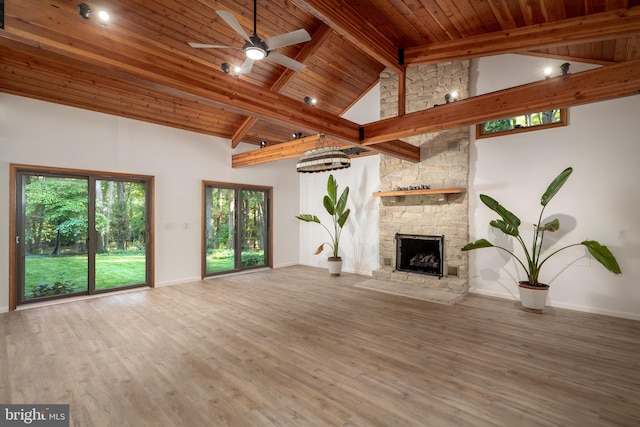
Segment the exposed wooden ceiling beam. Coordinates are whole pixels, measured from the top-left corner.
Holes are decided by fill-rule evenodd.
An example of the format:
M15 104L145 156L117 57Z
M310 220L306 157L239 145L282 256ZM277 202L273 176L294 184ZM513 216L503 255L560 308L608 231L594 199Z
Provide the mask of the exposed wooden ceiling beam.
M627 96L640 94L640 59L544 80L443 105L412 113L399 117L391 118L364 125L364 145L375 144L386 141L463 126L473 125L491 120L558 108L574 106Z
M307 151L317 148L318 135L307 137L241 153L232 155L232 168L251 166L286 159L299 157ZM388 155L415 163L420 160L420 151L419 147L398 140L380 143L366 148L376 153L383 153ZM350 144L327 138L326 142L327 146L336 146L342 148L348 148L359 144Z
M301 0L296 2L322 21L331 27L334 31L342 36L352 44L396 73L402 73L404 66L399 63L398 54L399 48L371 23L360 15L344 1L336 0Z
M410 66L432 63L530 50L562 45L568 45L612 39L619 37L640 34L640 6L636 6L629 9L621 9L552 22L457 39L445 42L407 48L404 53L405 65Z
M280 160L298 157L304 152L316 148L318 141L318 136L314 135L299 139L237 154L232 155L232 167L234 168L255 165ZM327 138L327 143L332 146L345 147L349 147L349 144Z
M331 34L332 32L331 28L326 25L322 25L314 33L310 41L306 43L295 59L299 62L303 63L317 51ZM231 140L232 148L236 148L242 139L258 120L256 117L247 117L234 134ZM271 91L280 92L295 76L295 71L290 69L286 69L271 87Z

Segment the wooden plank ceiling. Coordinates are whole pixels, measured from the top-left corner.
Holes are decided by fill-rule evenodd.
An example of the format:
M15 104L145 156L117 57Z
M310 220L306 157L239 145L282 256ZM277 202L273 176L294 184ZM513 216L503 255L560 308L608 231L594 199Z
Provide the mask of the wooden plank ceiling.
M131 0L86 0L93 13L87 20L78 15L78 0L4 0L4 13L0 38L0 91L221 137L236 145L241 141L257 145L264 140L270 148L286 142L276 156L267 154L242 165L295 156L310 145L290 142L293 131L308 136L323 131L343 145L366 145L368 149L415 161L419 150L397 139L437 128L419 125L439 114L427 111L405 117L402 109L397 118L361 126L339 117L376 83L385 67L402 76L408 66L511 52L601 64L606 66L579 80L580 84L594 86L578 95L574 81L552 88L550 100L556 108L640 93L640 0L511 0L489 1L465 0L367 0L357 1L321 0L258 0L257 5L257 34L263 39L305 28L312 40L276 50L306 65L302 72L294 72L269 60L256 61L251 72L238 77L222 72L221 63L239 65L244 61L243 40L217 14L218 9L231 12L249 36L253 29L253 0ZM483 101L450 105L445 126L454 127L492 118L485 106L481 117L472 113ZM502 98L500 111L525 111L533 106L522 91ZM616 67L618 79L604 90L596 90L610 74L607 67ZM187 42L234 46L238 49L194 49ZM98 22L97 11L104 8L112 17L107 25ZM316 108L302 101L307 96L318 99ZM537 87L530 93L546 89Z

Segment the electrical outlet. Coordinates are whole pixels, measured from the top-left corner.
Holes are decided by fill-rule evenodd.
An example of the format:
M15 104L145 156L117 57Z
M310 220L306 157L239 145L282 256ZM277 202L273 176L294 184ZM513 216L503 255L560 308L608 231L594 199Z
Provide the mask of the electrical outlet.
M618 239L622 240L626 240L627 238L627 231L625 230L620 230L618 233Z

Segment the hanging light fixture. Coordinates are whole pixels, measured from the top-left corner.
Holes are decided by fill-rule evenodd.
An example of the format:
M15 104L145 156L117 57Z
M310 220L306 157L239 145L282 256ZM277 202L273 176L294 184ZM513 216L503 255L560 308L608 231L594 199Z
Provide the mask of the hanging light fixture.
M297 164L297 172L304 173L310 173L321 172L349 168L351 164L351 160L348 155L343 152L340 147L327 145L326 136L324 133L319 133L315 150L306 151Z
M78 6L78 12L81 17L88 20L92 11L89 6L85 3L79 3Z

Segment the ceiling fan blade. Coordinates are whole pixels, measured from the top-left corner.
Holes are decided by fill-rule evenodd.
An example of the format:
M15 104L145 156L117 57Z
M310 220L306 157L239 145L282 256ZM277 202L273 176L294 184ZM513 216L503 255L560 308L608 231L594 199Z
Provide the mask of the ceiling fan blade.
M274 50L278 48L296 44L304 42L311 40L311 37L307 31L303 29L299 29L299 30L276 36L263 40L269 50Z
M240 47L236 47L230 46L220 45L206 44L189 42L188 44L193 48L224 48L237 49L241 49Z
M284 55L280 54L277 52L270 52L266 58L278 64L291 69L297 72L302 71L306 66L299 62Z
M247 58L243 63L241 67L240 66L239 74L247 74L251 72L254 62L254 60Z
M252 44L253 43L233 14L229 12L221 10L217 10L216 12L227 24L230 27L237 33L246 41Z

